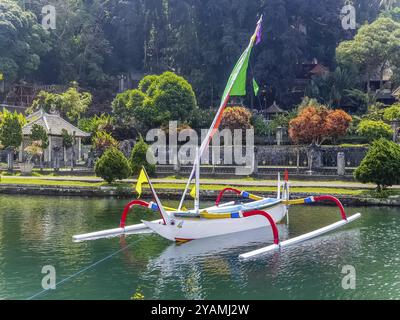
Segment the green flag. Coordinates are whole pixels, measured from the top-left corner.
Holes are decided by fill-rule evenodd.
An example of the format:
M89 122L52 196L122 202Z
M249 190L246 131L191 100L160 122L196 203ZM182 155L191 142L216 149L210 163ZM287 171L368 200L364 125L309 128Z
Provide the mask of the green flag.
M251 38L249 43L246 49L242 54L240 58L237 62L229 78L222 97L222 102L224 102L228 95L231 96L246 96L246 86L247 72L250 56L255 42L260 40L259 34L261 29L262 17L261 17L257 24L255 32Z
M259 92L259 87L255 79L253 77L253 87L255 96L257 96Z
M249 45L243 53L240 58L237 62L230 76L224 92L222 102L229 92L229 96L246 96L246 87L247 71L250 57L254 42L255 36L253 36L251 41ZM232 89L229 91L230 87Z

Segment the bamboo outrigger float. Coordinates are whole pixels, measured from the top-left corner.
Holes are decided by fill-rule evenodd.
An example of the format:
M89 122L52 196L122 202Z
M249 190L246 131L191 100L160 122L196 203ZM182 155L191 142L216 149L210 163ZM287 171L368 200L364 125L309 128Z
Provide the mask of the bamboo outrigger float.
M83 241L128 234L136 234L154 232L171 241L184 242L257 229L264 228L273 235L274 244L239 256L242 259L247 259L313 238L341 227L361 217L359 213L347 218L343 206L337 198L330 196L309 197L302 199L290 200L288 177L287 171L283 183L278 176L277 198L271 198L262 197L234 188L226 188L221 191L214 206L200 210L199 192L200 188L200 159L218 128L221 121L223 112L227 104L229 97L245 90L245 81L250 54L253 46L260 41L261 33L261 18L247 48L243 53L236 65L228 81L221 103L211 127L196 154L194 165L177 209L169 208L162 205L144 168L142 170L143 180L148 183L154 198L154 202L147 202L140 200L133 200L125 206L118 228L74 236L74 241ZM295 238L280 242L279 233L276 224L288 217L288 209L290 205L299 205L310 204L321 201L333 201L338 207L341 214L340 221L320 229L307 233ZM129 212L134 206L141 206L159 212L161 219L153 221L142 221L142 223L126 227L126 219ZM183 205L187 191L194 178L195 180L194 210L184 210ZM225 192L233 192L242 200L220 204Z

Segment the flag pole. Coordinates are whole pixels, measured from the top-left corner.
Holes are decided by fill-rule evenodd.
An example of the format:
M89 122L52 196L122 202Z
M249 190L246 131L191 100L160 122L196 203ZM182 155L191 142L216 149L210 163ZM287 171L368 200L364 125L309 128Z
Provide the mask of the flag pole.
M237 79L246 61L246 59L254 44L259 42L260 38L261 27L262 19L262 15L259 20L255 31L251 38L248 46L239 59L228 81L228 84L226 88L219 108L211 126L206 136L201 145L199 153L199 159L203 154L203 153L213 137L219 126L222 119L223 112L229 100L231 91L234 86ZM196 159L186 185L179 205L178 210L181 210L185 198L189 187L194 177L196 169L197 161Z
M200 164L199 149L200 148L196 147L196 181L195 188L196 193L195 198L195 210L197 214L199 213L200 209L200 198L199 200L200 192Z

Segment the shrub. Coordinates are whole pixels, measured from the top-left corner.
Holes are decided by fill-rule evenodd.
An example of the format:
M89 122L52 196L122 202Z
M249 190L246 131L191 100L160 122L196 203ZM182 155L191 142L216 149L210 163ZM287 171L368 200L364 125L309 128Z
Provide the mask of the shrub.
M133 148L130 158L132 172L133 176L138 175L143 165L149 175L153 175L155 172L155 165L148 162L146 157L147 151L149 147L145 142L141 136L140 138Z
M102 131L100 131L96 133L96 134L93 138L93 146L95 150L101 154L102 154L109 148L116 148L118 147L118 143L109 133Z
M255 135L258 136L262 137L263 136L267 136L270 132L269 126L268 125L264 120L262 116L258 115L252 117L251 121L252 127L253 125Z
M68 133L69 132L65 129L62 129L61 135L62 137L62 143L64 148L68 149L72 147L74 143L74 137Z
M394 184L400 183L400 146L392 142L382 138L373 142L372 146L358 168L355 171L354 175L357 180L363 183L374 182L377 186L377 190L380 191L385 188Z
M282 114L278 114L273 117L269 124L270 130L271 134L272 133L276 132L278 127L281 127L287 129L289 128L289 124L291 120L297 117L297 110L293 110L288 113Z
M197 108L194 108L189 116L188 123L191 128L196 129L200 129L209 128L212 123L215 116L215 112L213 110L207 109L200 109L199 107L195 107Z
M131 170L129 162L122 152L116 148L112 147L105 152L96 162L95 166L95 170L96 176L99 176L110 184L114 181L128 178L131 174Z
M231 130L238 129L243 129L243 130L252 128L251 121L252 115L250 111L246 108L237 106L238 107L227 107L224 112L222 117L221 124L221 128L225 129L226 128Z
M392 106L385 109L384 110L384 114L383 116L385 120L390 121L400 120L400 103L399 103L392 105Z
M30 136L32 141L40 141L41 143L42 148L45 149L48 147L49 143L48 135L46 131L42 126L37 124L33 124L31 131L31 135Z
M393 131L391 127L387 124L382 121L364 120L363 119L358 126L357 130L357 134L366 138L371 141L377 140L381 138L390 139L393 135Z

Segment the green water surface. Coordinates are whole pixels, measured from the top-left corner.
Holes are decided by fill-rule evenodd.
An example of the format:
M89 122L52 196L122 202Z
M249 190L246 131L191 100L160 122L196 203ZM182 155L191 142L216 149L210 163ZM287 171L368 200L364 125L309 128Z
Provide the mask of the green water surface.
M272 237L263 229L211 239L200 240L178 246L154 234L135 235L77 243L72 242L72 235L117 227L126 199L101 199L70 197L12 196L0 195L0 299L26 299L42 291L42 267L46 265L55 266L57 288L38 295L34 299L130 299L136 293L148 299L400 299L400 210L396 208L375 207L367 208L346 208L349 214L361 212L362 218L343 228L323 236L252 261L240 261L237 255L272 243ZM340 220L339 211L333 207L291 207L289 226L283 224L278 227L282 238L293 237ZM348 265L353 266L356 272L356 288L345 290L342 286L342 267ZM130 215L128 223L132 224L144 219L157 219L157 214L140 211ZM89 266L110 255L115 255L84 271ZM165 201L165 205L176 206L175 201Z

